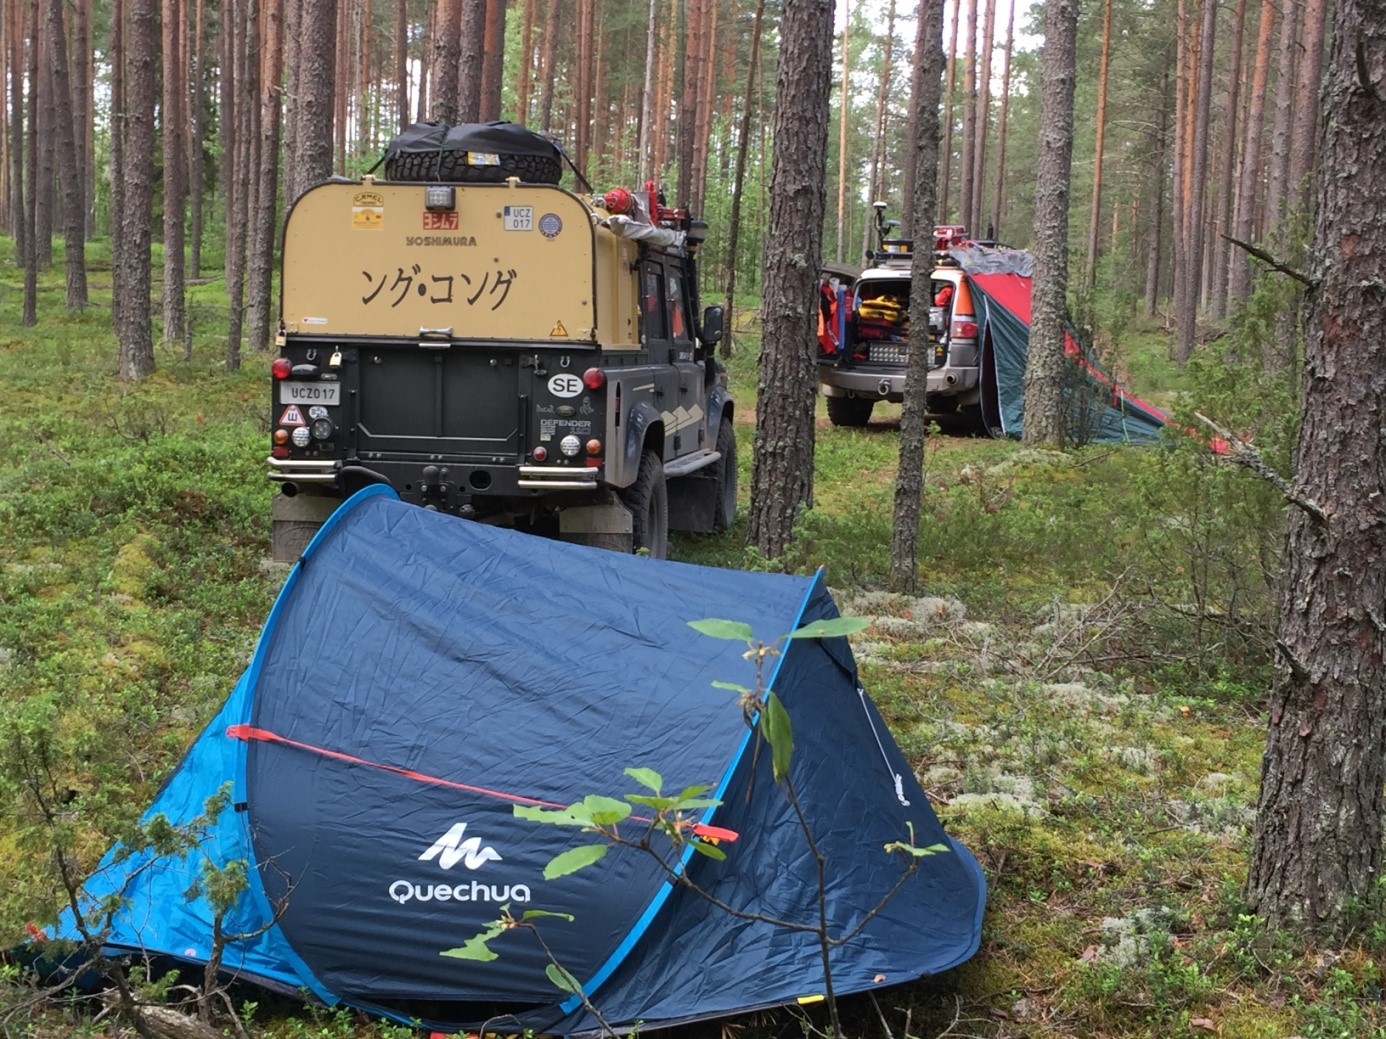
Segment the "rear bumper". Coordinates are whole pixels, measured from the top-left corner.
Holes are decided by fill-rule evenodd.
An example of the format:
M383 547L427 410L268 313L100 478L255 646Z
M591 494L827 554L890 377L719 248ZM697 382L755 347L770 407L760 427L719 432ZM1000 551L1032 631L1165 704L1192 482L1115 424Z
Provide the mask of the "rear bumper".
M840 368L823 365L818 369L818 380L824 396L853 397L865 397L899 403L904 400L905 374L901 369ZM926 393L931 396L957 397L961 398L976 397L979 375L977 367L960 368L946 366L929 370L927 377ZM971 403L965 398L961 403Z

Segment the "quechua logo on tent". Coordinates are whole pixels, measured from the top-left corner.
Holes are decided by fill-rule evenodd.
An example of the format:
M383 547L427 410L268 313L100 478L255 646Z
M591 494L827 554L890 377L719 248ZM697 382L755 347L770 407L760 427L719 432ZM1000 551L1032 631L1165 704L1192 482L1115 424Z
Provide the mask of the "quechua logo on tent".
M483 847L481 839L475 836L463 839L468 824L464 822L454 825L419 857L419 861L430 861L437 857L439 866L448 871L460 862L469 870L475 870L489 861L502 861L502 856L491 847Z

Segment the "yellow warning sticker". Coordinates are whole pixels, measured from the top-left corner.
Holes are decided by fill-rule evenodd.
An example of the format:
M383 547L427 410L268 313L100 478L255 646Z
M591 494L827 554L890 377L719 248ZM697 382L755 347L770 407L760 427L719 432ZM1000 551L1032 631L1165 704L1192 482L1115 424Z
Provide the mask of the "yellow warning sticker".
M383 226L384 206L352 206L352 227L356 230L381 230Z
M568 333L560 319L555 325L553 329L550 333L550 337L568 337Z

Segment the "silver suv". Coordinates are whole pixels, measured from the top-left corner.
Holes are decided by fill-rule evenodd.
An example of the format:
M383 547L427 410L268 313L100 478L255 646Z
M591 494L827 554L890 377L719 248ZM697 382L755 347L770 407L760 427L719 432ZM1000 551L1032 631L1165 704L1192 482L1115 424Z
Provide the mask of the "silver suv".
M817 377L834 426L866 426L877 401L903 402L909 343L909 301L913 255L911 241L885 237L897 223L881 219L878 205L879 248L866 256L872 265L863 270L840 264L824 264L821 274ZM936 264L930 275L933 300L929 318L929 365L926 389L927 407L935 414L961 413L979 421L979 327L969 287L961 269L948 259L948 249L966 238L963 227L936 227L934 249Z

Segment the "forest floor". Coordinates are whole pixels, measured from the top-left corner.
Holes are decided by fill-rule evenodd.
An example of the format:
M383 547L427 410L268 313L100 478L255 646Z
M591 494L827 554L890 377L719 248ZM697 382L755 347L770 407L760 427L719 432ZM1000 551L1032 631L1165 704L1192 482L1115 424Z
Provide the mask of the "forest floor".
M950 832L979 857L990 889L980 951L966 964L938 978L844 1003L847 1025L858 1036L1114 1037L1219 1036L1229 1038L1386 1036L1380 957L1386 925L1346 948L1301 950L1257 927L1241 897L1258 782L1278 504L1255 483L1183 448L1032 451L1010 442L929 437L919 587L909 596L885 593L897 429L889 411L860 431L819 424L815 497L790 556L774 565L803 573L824 564L843 613L873 620L852 642L865 681ZM268 563L267 355L250 353L241 372L225 372L219 329L200 325L191 361L160 347L156 374L137 386L115 381L115 347L104 312L65 316L55 283L48 283L37 329L19 328L16 272L7 268L0 280L0 624L0 940L11 946L56 903L50 851L55 839L88 864L151 795L243 668L284 571ZM45 719L79 811L58 836L36 821L19 786L25 765L8 737ZM241 1005L258 1035L334 1037L411 1034L349 1013L287 1008ZM22 1010L25 989L12 968L0 969L0 1022L13 1034L107 1034L81 1005ZM722 536L676 536L673 557L720 566L768 566L746 549L744 519ZM747 342L730 366L742 408L738 423L743 514L751 464L755 343ZM815 1023L783 1011L728 1024L721 1035L801 1036Z

